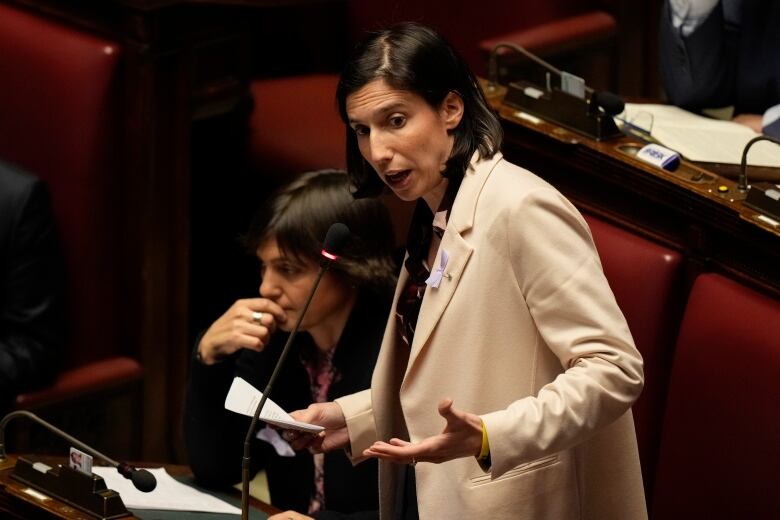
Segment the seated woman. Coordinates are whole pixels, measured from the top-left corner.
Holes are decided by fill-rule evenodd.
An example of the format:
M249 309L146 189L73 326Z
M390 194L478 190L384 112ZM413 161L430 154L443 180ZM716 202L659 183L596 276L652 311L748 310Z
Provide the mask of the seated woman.
M243 443L251 419L224 409L224 400L235 375L263 391L317 276L322 241L332 222L343 222L353 234L339 258L321 280L270 397L286 410L305 408L309 403L327 401L368 388L389 312L397 271L392 259L393 239L388 211L378 200L354 200L344 171L326 170L307 173L278 192L259 212L244 241L261 262L260 297L238 300L196 341L185 409L185 436L190 465L198 482L211 487L228 486L240 481ZM314 515L326 508L347 512L377 508L377 469L375 464L354 467L341 453L312 455L308 452L294 453L274 430L266 428L260 430L252 448L252 474L265 467L272 503L279 508L307 511Z

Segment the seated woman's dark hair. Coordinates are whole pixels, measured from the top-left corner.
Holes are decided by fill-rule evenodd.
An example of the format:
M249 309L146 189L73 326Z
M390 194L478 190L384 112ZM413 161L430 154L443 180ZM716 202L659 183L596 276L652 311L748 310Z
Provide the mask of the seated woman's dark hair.
M251 255L256 253L257 249L269 239L274 239L282 253L305 263L318 263L321 258L320 253L326 233L333 223L342 221L350 230L352 236L341 252L338 262L332 264L331 271L341 277L350 285L368 289L381 296L391 295L395 285L397 268L393 259L394 237L388 210L379 199L354 199L350 191L350 183L345 171L340 170L319 170L302 174L294 181L278 190L258 211L243 241Z
M464 101L464 115L454 132L454 146L443 175L455 178L464 174L474 152L478 151L483 158L490 158L500 149L503 133L497 117L488 104L475 77L459 54L434 30L416 23L403 23L384 30L372 33L358 45L343 71L337 89L337 101L340 114L346 125L347 170L356 198L378 195L385 186L372 168L361 156L354 131L350 128L346 108L347 97L372 81L381 78L392 88L412 92L422 97L431 107L438 109L449 92L456 92Z

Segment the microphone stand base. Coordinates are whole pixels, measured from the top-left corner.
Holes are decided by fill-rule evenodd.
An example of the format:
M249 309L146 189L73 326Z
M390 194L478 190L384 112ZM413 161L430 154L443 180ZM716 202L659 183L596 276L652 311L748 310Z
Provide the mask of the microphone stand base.
M780 197L778 197L778 190L775 184L764 182L758 182L751 185L748 190L744 204L748 207L773 219L780 221Z
M504 99L504 103L515 108L596 140L601 141L622 135L611 116L591 107L587 100L579 98L555 88L551 90L542 89L526 81L516 81L509 84Z
M8 481L4 478L4 488L2 492L4 503L10 493L9 488L14 487L12 480L34 489L49 497L65 503L87 514L92 518L104 520L112 520L122 518L134 518L127 510L118 493L108 489L102 477L93 474L88 475L67 466L59 465L52 467L40 462L34 462L23 457L19 457Z

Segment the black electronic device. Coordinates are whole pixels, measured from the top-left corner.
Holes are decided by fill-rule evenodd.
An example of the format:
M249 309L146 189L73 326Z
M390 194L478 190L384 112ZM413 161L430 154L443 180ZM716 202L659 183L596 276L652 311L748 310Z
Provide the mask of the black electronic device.
M102 477L85 473L60 464L55 467L21 457L16 462L11 478L14 479L100 519L107 520L129 515L118 493L108 489ZM0 422L0 464L8 460L5 448L5 427L12 419L23 417L32 420L70 443L79 449L103 460L117 469L120 474L131 480L136 488L144 492L151 492L156 486L156 478L146 470L139 470L126 463L117 462L27 410L18 410L8 413Z
M780 141L774 138L764 135L760 135L751 139L744 147L741 162L740 174L738 178L737 189L742 192L747 192L744 202L745 206L774 219L780 221L780 186L766 182L749 185L747 177L747 154L751 147L756 143L762 141L768 141L780 145Z
M545 68L548 74L546 86L540 86L529 81L518 80L510 82L507 87L504 103L519 110L551 122L599 141L622 135L613 118L624 110L624 101L611 92L597 92L585 85L584 80L560 70L535 55L521 46L510 42L500 42L494 46L489 59L487 93L495 89L498 82L498 70L497 61L499 52L503 49L510 49L520 53ZM549 73L556 75L556 83L550 80Z

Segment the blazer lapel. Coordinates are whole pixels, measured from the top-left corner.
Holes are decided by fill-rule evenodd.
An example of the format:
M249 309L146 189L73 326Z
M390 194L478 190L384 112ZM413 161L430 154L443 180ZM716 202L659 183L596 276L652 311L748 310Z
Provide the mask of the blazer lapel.
M439 287L428 287L425 292L415 332L406 373L408 375L414 364L418 355L425 347L444 310L454 294L473 249L473 248L462 236L472 227L479 194L495 164L501 159L501 153L496 153L494 157L486 161L476 161L476 154L464 177L453 205L446 229L437 253L434 268L440 266L442 252L446 251L449 257Z

